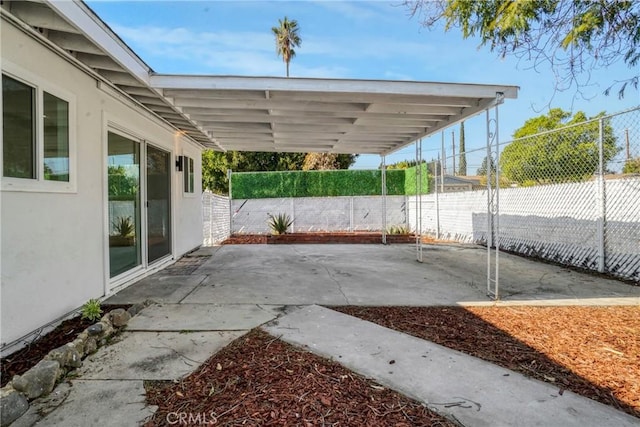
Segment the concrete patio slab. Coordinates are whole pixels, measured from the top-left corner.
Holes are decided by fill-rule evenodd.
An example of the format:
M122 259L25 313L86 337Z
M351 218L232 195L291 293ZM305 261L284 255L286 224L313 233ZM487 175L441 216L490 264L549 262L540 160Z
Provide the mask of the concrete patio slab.
M458 421L464 426L570 426L581 427L592 425L638 426L638 419L607 406L567 391L561 394L557 387L527 378L519 374L462 353L340 313L318 306L308 306L291 312L263 328L267 332L297 346L302 346L319 355L333 359L350 369L404 394L423 402L436 411Z
M216 331L247 330L252 329L277 317L282 311L283 306L262 306L251 304L220 305L216 304L158 304L145 308L127 324L127 331Z
M207 277L202 275L186 275L182 276L172 275L164 275L160 272L139 281L134 286L130 286L120 291L103 302L106 304L130 304L141 303L148 299L161 303L177 303L181 301L201 283Z
M292 305L316 304L329 305L401 305L424 306L465 304L491 301L486 295L486 249L473 245L425 245L423 263L416 262L414 245L311 245L224 245L197 272L208 277L182 301L188 303L246 304L257 303ZM600 298L622 298L621 303L640 304L640 287L508 254L501 253L500 258L500 294L503 301L557 301L561 303Z
M145 392L142 381L96 381L74 380L68 396L62 404L35 425L40 426L80 427L93 426L136 426L154 413L157 407L145 405Z
M86 359L82 367L78 369L78 374L82 379L91 380L105 379L114 380L172 380L181 378L188 375L215 353L232 341L246 333L248 331L230 331L226 332L125 332L119 337L119 341L99 349L98 352Z

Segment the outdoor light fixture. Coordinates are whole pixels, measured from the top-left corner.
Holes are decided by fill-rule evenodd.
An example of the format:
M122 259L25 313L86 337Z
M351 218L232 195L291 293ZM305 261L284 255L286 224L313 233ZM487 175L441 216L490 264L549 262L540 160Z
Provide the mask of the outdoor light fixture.
M181 172L183 171L184 167L184 156L178 156L177 155L175 164L176 168L176 171Z

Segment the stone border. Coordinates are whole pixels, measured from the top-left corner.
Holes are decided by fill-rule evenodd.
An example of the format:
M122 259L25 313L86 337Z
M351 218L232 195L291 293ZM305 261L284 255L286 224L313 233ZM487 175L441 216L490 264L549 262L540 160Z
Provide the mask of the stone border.
M0 427L8 426L25 414L35 399L43 398L50 394L63 378L73 370L82 366L82 360L108 343L112 337L120 333L131 318L154 302L148 300L143 303L133 305L127 311L121 308L112 310L103 316L100 321L90 326L78 335L74 340L51 351L37 364L21 375L15 375L9 383L0 390Z

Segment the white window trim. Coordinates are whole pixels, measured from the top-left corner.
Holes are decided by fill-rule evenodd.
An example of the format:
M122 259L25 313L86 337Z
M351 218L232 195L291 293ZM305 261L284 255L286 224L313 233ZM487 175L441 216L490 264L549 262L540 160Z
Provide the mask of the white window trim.
M196 191L197 178L196 167L196 158L189 153L183 153L182 155L184 160L183 169L181 173L181 180L182 194L184 198L194 198L199 197ZM193 167L194 180L194 184L191 192L185 191L185 182L188 177L189 160L193 160L194 169Z
M35 133L36 143L36 179L6 177L2 176L2 191L62 193L77 193L77 180L78 176L77 161L77 144L76 95L50 82L39 76L3 59L1 73L34 88L36 95L36 129ZM44 91L68 103L69 113L69 181L52 181L44 179L44 120L43 116L44 108Z

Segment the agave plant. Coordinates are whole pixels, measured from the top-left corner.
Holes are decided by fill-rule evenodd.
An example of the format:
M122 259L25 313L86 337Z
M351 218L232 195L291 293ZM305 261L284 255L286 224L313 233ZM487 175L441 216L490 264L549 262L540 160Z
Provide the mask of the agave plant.
M118 233L118 235L123 237L127 237L133 234L135 230L134 224L130 217L118 217L113 223L114 230Z
M405 225L394 225L388 228L388 234L393 235L406 235L410 234L410 229Z
M286 234L288 229L292 225L293 221L289 215L281 213L275 216L268 214L269 217L268 224L274 235Z

